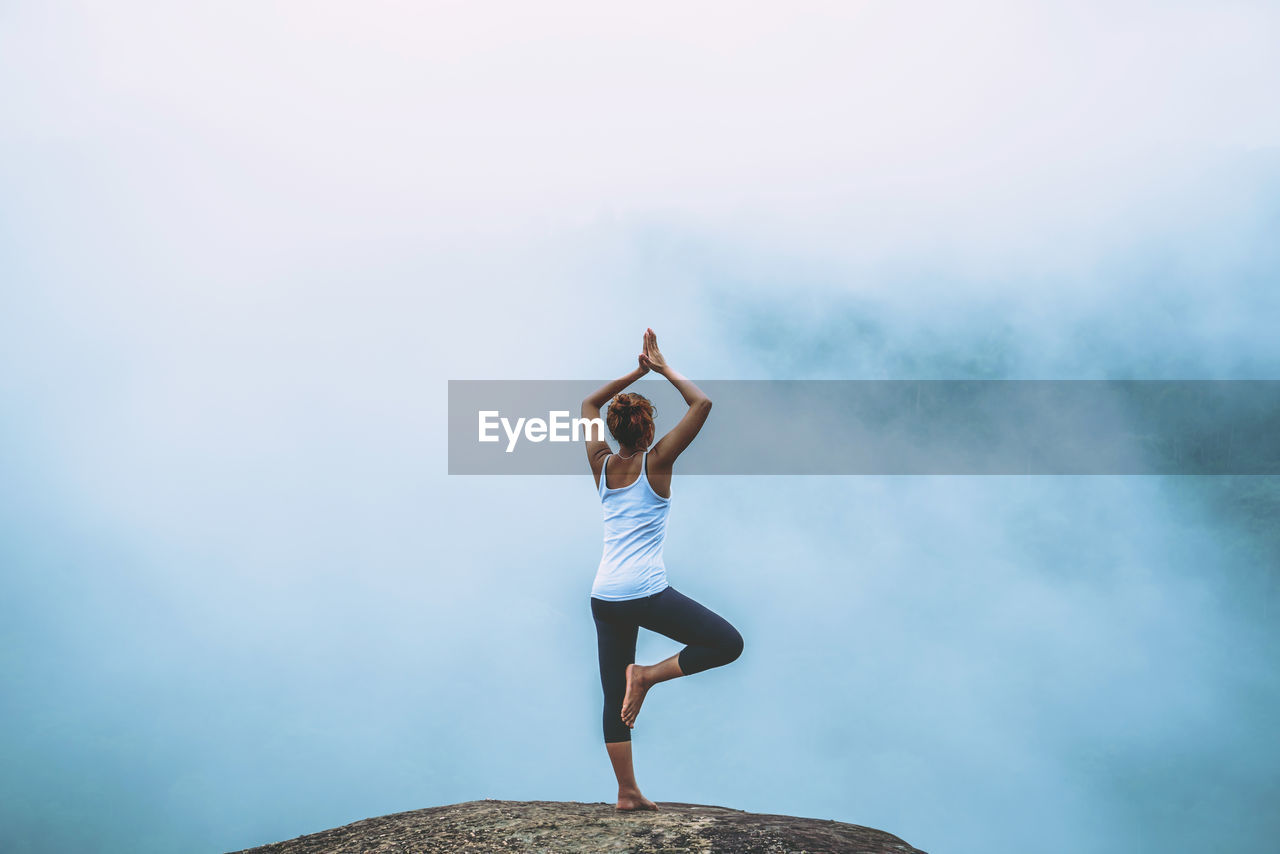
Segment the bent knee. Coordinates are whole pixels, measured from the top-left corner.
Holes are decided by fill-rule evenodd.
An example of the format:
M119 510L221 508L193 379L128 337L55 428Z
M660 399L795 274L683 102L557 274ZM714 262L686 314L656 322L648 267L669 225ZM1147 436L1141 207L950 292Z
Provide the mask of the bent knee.
M722 647L725 658L725 664L736 660L741 656L744 646L744 641L740 633L735 628L731 635L727 637Z

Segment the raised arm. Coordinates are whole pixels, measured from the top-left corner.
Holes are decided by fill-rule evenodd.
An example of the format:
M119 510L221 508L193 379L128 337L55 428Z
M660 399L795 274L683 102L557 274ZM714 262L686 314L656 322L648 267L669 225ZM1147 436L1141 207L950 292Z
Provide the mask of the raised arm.
M583 418L592 419L600 418L600 410L611 398L648 373L650 368L644 365L641 356L639 365L631 372L601 387L582 401L581 414ZM598 481L603 459L611 452L610 446L602 439L595 439L595 431L588 429L586 433L586 453L593 473Z
M668 471L676 459L690 445L701 429L712 408L712 401L698 386L668 365L658 348L655 334L652 329L647 329L644 341L645 350L640 359L642 365L665 376L680 392L689 408L679 422L650 449L649 460L660 471Z

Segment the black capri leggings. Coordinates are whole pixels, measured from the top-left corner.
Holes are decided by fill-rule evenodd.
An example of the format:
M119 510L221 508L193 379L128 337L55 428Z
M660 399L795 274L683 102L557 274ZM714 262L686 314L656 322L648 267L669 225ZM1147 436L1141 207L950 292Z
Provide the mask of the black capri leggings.
M688 675L732 662L740 656L743 648L743 638L730 622L669 586L659 592L639 599L611 601L591 597L591 608L597 632L600 675L604 694L603 729L605 743L631 740L631 730L621 719L621 709L626 687L626 667L635 661L636 644L639 626L657 632L686 645L680 652L678 660L681 672Z

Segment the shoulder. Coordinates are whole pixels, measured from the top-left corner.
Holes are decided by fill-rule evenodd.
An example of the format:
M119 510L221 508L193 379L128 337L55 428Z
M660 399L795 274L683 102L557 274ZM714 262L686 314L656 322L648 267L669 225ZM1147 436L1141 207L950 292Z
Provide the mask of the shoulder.
M672 470L675 458L669 451L669 446L664 447L664 441L660 441L646 454L646 468L651 471L668 473Z
M602 480L607 459L613 454L606 448L589 455L589 466L593 477L598 487L602 485Z

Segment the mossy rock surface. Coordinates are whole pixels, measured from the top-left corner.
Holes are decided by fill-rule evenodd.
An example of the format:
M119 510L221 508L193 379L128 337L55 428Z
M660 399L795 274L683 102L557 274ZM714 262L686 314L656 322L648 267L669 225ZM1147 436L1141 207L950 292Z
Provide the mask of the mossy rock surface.
M235 854L451 854L455 852L536 852L548 854L604 854L609 851L632 854L680 854L697 851L715 854L925 854L892 834L872 828L830 820L744 812L725 807L658 801L659 811L619 812L609 803L481 800L423 809L362 820L337 828L245 850Z

